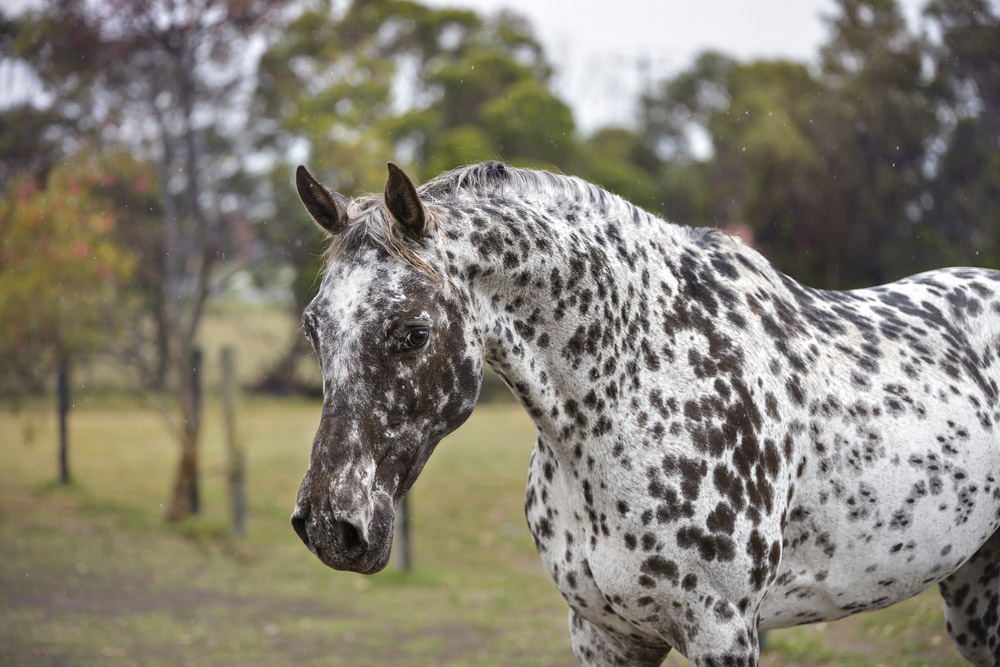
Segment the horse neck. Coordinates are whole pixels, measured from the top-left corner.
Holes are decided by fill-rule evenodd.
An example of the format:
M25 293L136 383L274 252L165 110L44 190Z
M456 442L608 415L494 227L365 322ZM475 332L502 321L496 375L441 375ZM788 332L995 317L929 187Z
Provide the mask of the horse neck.
M458 207L447 215L463 222L441 235L449 280L466 296L484 346L486 362L498 373L532 417L541 434L564 441L567 430L581 426L579 413L590 407L595 414L628 400L631 389L626 383L648 361L655 336L662 335L662 322L653 322L652 312L665 310L671 294L677 294L678 278L670 266L679 266L680 251L693 246L691 230L670 225L606 193L583 205L490 202L482 214L462 214Z

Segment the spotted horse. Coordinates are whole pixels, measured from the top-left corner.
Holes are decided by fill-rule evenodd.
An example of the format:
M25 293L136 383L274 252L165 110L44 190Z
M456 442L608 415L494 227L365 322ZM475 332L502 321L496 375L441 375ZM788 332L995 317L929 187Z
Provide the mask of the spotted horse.
M798 284L732 235L670 224L578 178L490 163L454 170L418 187L392 163L383 195L348 200L323 186L300 166L297 189L312 218L331 236L328 265L319 293L303 314L303 326L317 352L325 389L322 415L291 520L298 535L323 563L337 569L374 574L389 561L395 509L441 439L474 411L486 363L500 375L535 422L537 437L528 474L525 515L544 565L570 607L569 628L575 656L585 665L658 665L673 647L699 667L758 665L758 630L833 619L890 605L939 583L949 632L963 655L975 665L1000 665L1000 482L999 385L1000 270L943 268L870 289L825 292Z

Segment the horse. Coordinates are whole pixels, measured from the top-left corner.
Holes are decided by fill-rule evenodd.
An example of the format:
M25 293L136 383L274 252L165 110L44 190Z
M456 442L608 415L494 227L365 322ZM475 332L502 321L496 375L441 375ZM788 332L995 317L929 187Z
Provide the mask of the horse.
M301 320L318 358L325 393L320 421L292 517L293 528L311 551L331 568L371 574L387 566L392 542L394 511L443 436L460 426L475 408L486 364L501 377L534 422L537 438L530 460L525 505L527 522L545 568L568 604L572 651L583 665L659 665L673 648L697 667L758 665L758 631L833 619L890 605L938 584L949 632L961 653L974 665L1000 665L1000 522L998 366L1000 339L1000 271L972 268L939 269L866 290L828 291L802 286L733 235L669 223L579 178L485 162L445 173L419 187L391 162L384 193L351 200L324 187L301 165L295 174L298 194L313 219L330 237L325 276Z

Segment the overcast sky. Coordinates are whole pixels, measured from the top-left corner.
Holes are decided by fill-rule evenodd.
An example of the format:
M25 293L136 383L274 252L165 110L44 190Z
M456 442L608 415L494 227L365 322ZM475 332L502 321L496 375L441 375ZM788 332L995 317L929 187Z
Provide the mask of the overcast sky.
M822 16L834 13L835 0L423 0L430 5L467 7L488 14L506 7L528 17L556 68L555 89L573 108L579 128L587 133L604 124L629 124L634 120L638 91L688 66L697 54L706 49L719 50L740 59L783 57L804 62L814 60L819 45L826 40L827 32ZM918 25L920 10L928 0L899 0L912 25ZM0 72L0 107L18 79L18 72ZM6 8L21 8L38 0L0 0ZM1000 5L1000 0L990 0L994 6Z
M812 60L828 32L821 16L832 14L836 4L831 0L425 0L431 5L468 7L488 14L506 6L529 18L557 70L554 83L561 96L573 107L578 124L586 133L605 123L629 124L634 115L637 93L650 79L659 80L688 66L699 52L712 48L742 59L782 57L803 61ZM925 0L900 0L910 21L916 22ZM643 75L640 64L644 58L649 64L650 77Z

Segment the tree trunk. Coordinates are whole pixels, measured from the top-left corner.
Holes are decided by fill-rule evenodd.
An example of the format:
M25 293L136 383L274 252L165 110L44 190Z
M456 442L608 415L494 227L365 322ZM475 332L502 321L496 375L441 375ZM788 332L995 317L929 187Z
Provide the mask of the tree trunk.
M192 503L197 494L197 477L198 473L197 446L197 433L185 428L182 434L181 455L176 473L170 502L166 515L166 520L172 522L187 517L195 512Z
M186 43L170 51L177 88L180 115L182 123L179 135L180 162L175 163L170 141L164 141L161 170L183 166L185 181L182 206L178 206L165 185L165 247L169 253L164 294L168 302L172 341L180 359L179 396L182 422L181 435L181 455L166 517L167 521L175 521L199 511L198 480L198 460L201 392L198 376L200 352L193 347L209 288L209 278L218 245L217 220L206 215L200 200L199 167L200 144L193 118L195 105L194 49ZM187 271L194 274L182 277L176 251L180 251L180 211L193 225L194 247L184 253ZM180 305L181 285L193 277L194 289L184 300L186 307ZM166 172L163 183L168 183L172 172Z
M196 348L187 356L189 362L181 366L180 401L183 421L181 431L181 454L165 519L172 522L199 512L198 457L201 410L201 394L200 379L201 351Z
M191 362L195 339L209 290L209 278L219 245L219 224L217 214L207 214L201 201L200 170L204 147L194 120L197 97L195 70L197 48L188 32L175 33L177 40L166 43L164 75L171 80L163 89L177 95L178 113L167 118L160 108L155 95L150 98L150 115L160 128L161 143L158 163L163 193L165 267L163 290L165 320L169 328L166 338L167 348L180 371L177 378L181 421L180 438L181 454L166 514L167 521L175 521L198 511L198 459L200 416L200 387L197 382L198 363ZM186 178L183 192L167 186L178 171Z
M59 448L58 452L59 480L62 484L69 484L70 480L68 453L68 416L70 408L69 363L65 356L60 356L57 371L58 414L59 422Z
M157 391L163 391L167 389L168 374L170 365L170 327L167 321L168 315L167 308L163 302L162 292L154 310L155 342L155 362L154 374L152 378L153 389Z

